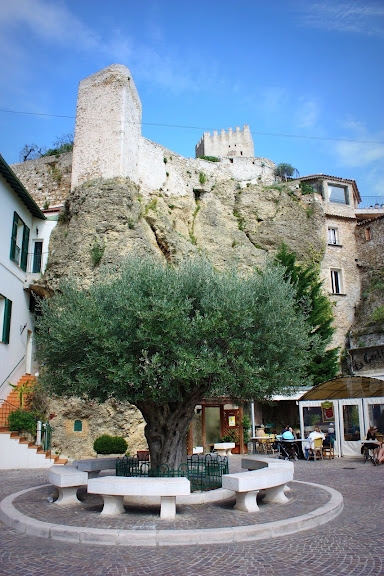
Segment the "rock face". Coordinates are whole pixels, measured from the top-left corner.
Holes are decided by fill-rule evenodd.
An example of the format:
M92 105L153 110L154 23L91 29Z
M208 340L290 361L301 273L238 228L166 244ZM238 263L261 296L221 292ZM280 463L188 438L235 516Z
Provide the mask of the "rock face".
M144 196L137 185L126 179L91 181L78 187L68 197L58 223L51 236L49 261L43 282L48 289L55 290L61 278L73 275L86 285L101 273L104 265L115 265L130 254L139 255L152 254L176 264L188 257L203 254L219 269L234 266L244 269L264 265L268 254L272 254L283 241L304 260L310 261L315 253L321 257L324 248L323 233L324 213L321 205L313 196L302 196L294 184L266 186L260 183L241 188L232 180L194 187L184 196L174 196L155 191Z
M76 398L68 398L64 399L51 399L49 403L50 413L55 417L50 421L53 428L52 441L52 452L59 451L73 459L94 457L93 443L97 437L103 434L108 434L114 436L124 436L128 442L128 451L131 455L135 455L137 450L147 448L144 436L144 422L141 413L133 406L127 403L117 402L110 400L102 404L91 401L86 401Z

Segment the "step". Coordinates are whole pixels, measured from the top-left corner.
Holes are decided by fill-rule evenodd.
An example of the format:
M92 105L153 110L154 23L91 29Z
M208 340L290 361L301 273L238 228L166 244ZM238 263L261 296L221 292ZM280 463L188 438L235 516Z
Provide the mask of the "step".
M61 465L65 465L68 461L68 459L66 458L59 458L56 460L55 458L55 464Z

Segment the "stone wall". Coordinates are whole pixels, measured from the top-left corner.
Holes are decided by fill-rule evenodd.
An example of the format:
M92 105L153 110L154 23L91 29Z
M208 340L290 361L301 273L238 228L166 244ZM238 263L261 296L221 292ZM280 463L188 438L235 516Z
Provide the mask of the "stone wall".
M72 151L58 156L51 156L12 165L12 169L39 206L41 208L53 206L63 203L68 196L71 186L72 156Z
M252 136L248 125L244 125L243 130L238 127L234 131L230 127L227 132L223 130L219 133L215 130L212 134L205 132L203 136L195 148L195 153L196 157L200 156L233 157L239 156L246 157L254 157L254 146Z

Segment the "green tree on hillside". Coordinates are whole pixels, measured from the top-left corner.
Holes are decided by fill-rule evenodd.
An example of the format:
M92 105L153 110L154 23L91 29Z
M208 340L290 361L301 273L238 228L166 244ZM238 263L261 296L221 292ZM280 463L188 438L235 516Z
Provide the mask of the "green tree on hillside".
M255 271L246 277L234 272L217 272L208 262L194 261L186 262L177 268L152 260L128 260L118 272L107 272L86 289L67 280L53 297L42 302L36 333L38 358L43 365L40 374L43 383L52 392L62 396L77 396L104 401L110 397L131 402L141 411L146 423L145 431L153 467L165 462L173 469L186 460L186 434L196 406L204 397L221 395L239 399L264 399L279 391L284 391L310 381L306 375L309 349L312 339L301 311L295 305L294 287L283 279L283 270L273 266L262 273Z
M286 181L294 176L299 176L299 171L290 164L286 163L281 163L276 166L276 167L274 172L275 176L279 177L284 181Z
M307 322L309 326L309 333L317 338L312 343L312 357L307 369L315 385L330 379L336 376L339 370L338 358L339 354L339 348L329 348L335 329L333 325L334 316L330 299L323 293L318 266L314 265L305 266L297 264L295 254L289 251L287 246L283 243L275 257L275 263L284 268L284 278L293 284L296 290L296 307L307 314Z

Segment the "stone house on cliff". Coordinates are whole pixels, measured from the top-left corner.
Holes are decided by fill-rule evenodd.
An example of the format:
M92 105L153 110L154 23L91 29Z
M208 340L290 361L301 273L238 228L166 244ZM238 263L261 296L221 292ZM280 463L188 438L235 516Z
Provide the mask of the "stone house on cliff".
M73 273L86 283L97 277L100 269L93 267L90 252L95 243L103 247L103 262L112 263L129 254L153 254L176 263L203 251L216 267L223 268L234 264L241 269L264 265L266 260L283 241L304 261L314 261L320 264L325 290L334 302L336 332L333 344L344 349L350 345L346 337L355 320L355 311L360 302L363 275L362 260L371 261L371 254L360 235L369 227L375 242L382 242L380 219L368 225L359 222L357 212L361 198L355 181L321 174L305 176L280 186L275 177L275 164L267 158L255 157L252 137L248 126L204 135L196 147L196 158L185 158L143 137L141 133L141 102L129 70L122 65L113 65L81 81L79 88L73 152L58 159L44 159L12 167L40 205L47 199L54 204L65 203L65 223L56 228L51 240L49 267L39 288L55 290L59 278ZM74 457L91 453L92 437L96 429L92 422L95 409L74 401L65 412L57 404L52 411L59 415L55 424L57 442ZM210 445L213 439L209 434L224 433L234 421L237 431L241 433L242 409L228 400L206 399L196 410L195 436L190 443ZM115 424L119 407L109 407L107 411L109 419L98 417L97 432L121 433L122 423ZM123 430L130 446L145 448L141 434L135 436L134 428L142 431L142 421L130 411L132 426ZM88 423L83 427L81 449L76 444L75 419ZM383 374L384 360L375 365L375 375ZM261 424L262 413L259 405L255 411L256 423ZM372 266L384 267L380 255ZM384 343L376 339L375 343L384 350ZM356 364L352 361L349 368L353 371Z

